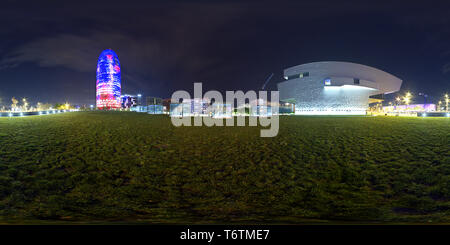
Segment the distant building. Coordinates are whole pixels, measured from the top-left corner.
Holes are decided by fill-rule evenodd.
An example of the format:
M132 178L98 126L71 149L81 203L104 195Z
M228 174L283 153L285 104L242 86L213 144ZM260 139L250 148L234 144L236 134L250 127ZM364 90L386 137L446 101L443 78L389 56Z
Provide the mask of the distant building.
M272 116L272 108L274 105L274 103L265 100L260 98L260 99L253 100L249 103L245 103L245 104L239 106L235 109L236 114L243 114L251 116L261 116L263 117L268 116ZM279 106L277 102L277 107ZM277 114L276 111L275 114Z
M121 108L121 76L120 65L118 57L115 52L109 49L103 51L100 55L98 59L96 77L96 105L98 109L117 109Z
M186 99L182 101L177 103L178 102L171 101L170 106L170 116L184 117L185 116L199 116L222 117L231 117L232 112L231 109L231 105L227 104L211 103L210 99L203 99L196 98L192 99ZM207 109L211 104L210 110Z
M152 114L163 114L164 110L163 106L163 102L162 98L154 97L146 97L146 109L147 113Z
M133 95L125 94L121 96L121 107L125 109L129 109L138 106L139 104L138 96L137 95Z
M385 112L432 112L436 111L436 105L434 104L412 104L408 105L402 105L384 106L382 107L382 111Z
M383 95L396 92L400 89L402 82L399 78L375 68L359 64L344 62L315 62L289 68L284 70L284 75L285 81L278 83L278 88L281 101L285 104L293 105L295 114L306 115L365 115L370 103L379 102L383 100Z
M154 97L146 97L146 105L162 105L163 101L162 98Z
M170 113L170 110L171 98L166 98L168 99L164 99L162 100L163 110L164 113Z
M145 112L151 114L162 114L163 112L163 108L162 99L157 97L148 97L144 98L141 94L135 95L131 95L127 94L122 96L122 108L131 110L132 111L141 112Z
M206 110L209 104L208 100L203 99L195 98L193 99L189 99L181 100L183 101L176 103L178 102L171 101L170 108L170 115L173 116L195 116L206 115Z

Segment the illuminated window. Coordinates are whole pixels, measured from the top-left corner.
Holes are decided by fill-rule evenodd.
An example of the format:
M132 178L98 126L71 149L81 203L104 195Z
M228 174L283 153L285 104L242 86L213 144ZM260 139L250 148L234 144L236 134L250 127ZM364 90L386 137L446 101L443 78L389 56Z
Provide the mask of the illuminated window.
M309 76L309 72L306 72L298 74L285 77L286 80L287 78L287 80L300 78L307 77Z
M326 86L332 85L331 84L331 79L327 78L329 79L325 79L324 82Z

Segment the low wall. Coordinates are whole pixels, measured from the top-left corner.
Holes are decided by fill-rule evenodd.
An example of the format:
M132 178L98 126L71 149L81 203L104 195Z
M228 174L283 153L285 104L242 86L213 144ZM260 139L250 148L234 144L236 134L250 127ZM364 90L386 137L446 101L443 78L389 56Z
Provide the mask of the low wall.
M50 110L46 111L42 111L24 112L0 112L0 117L15 117L32 116L45 115L62 113L69 112L71 111L69 110Z

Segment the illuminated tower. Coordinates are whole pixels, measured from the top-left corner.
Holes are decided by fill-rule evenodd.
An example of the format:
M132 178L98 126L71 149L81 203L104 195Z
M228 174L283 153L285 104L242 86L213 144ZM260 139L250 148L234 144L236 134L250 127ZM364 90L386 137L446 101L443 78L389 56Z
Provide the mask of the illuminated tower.
M120 65L118 57L115 52L110 49L107 49L102 52L98 58L96 82L96 104L98 109L115 109L121 107L121 76Z

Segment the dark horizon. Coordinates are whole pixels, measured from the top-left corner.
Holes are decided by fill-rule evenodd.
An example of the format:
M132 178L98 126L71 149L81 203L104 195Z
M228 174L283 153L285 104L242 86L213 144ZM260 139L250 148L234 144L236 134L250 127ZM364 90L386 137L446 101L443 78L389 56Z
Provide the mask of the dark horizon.
M42 102L54 103L67 101L73 104L95 104L95 75L97 58L104 49L112 48L119 57L122 69L122 93L137 94L167 98L175 91L180 89L192 91L194 82L203 82L203 90L259 90L270 73L275 74L267 86L266 90L276 90L276 83L282 81L283 69L301 64L319 61L343 61L363 64L385 71L403 80L401 92L410 91L415 94L415 102L422 103L424 99L417 96L419 92L429 94L428 101L435 102L448 91L450 76L450 5L444 1L435 2L411 1L396 2L380 1L375 2L322 0L298 2L250 1L217 1L213 3L205 1L178 1L146 3L131 2L97 1L88 5L73 1L56 2L46 1L22 3L7 0L0 10L0 28L3 37L0 41L0 92L1 104L9 106L11 97L27 97L31 103Z

